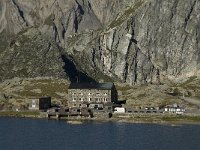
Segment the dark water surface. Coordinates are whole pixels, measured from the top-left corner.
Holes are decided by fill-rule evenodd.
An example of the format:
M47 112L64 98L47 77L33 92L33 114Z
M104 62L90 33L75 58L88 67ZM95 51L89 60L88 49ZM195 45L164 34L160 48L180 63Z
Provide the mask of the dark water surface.
M200 125L192 125L170 126L166 125L144 124L137 124L115 123L110 122L104 123L100 123L90 122L79 125L72 125L68 124L64 121L44 120L29 119L9 118L0 118L0 150L200 150Z

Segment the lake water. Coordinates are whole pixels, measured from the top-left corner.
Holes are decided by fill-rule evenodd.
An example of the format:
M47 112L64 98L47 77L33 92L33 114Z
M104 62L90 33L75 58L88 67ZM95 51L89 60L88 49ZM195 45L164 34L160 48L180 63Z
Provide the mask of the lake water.
M0 150L200 150L200 125L189 125L173 126L167 125L145 124L138 124L116 123L109 122L105 123L89 122L79 125L74 125L68 124L64 121L48 120L24 119L14 118L0 118Z

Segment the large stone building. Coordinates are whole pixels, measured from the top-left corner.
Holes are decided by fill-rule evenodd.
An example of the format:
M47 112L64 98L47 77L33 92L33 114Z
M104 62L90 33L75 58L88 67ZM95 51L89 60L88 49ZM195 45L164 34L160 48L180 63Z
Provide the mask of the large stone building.
M109 103L113 103L113 104L117 102L117 91L113 83L73 83L69 86L68 93L68 106L71 107L76 107L81 108L85 107L101 109L101 108L103 109L105 105Z

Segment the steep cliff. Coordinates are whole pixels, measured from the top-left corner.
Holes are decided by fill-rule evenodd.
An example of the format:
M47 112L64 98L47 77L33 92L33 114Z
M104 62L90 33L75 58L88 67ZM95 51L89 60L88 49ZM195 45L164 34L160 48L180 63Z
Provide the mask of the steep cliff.
M189 76L198 75L199 70L200 34L200 0L101 0L103 1L95 0L39 0L1 0L0 5L0 69L1 67L0 76L1 80L18 76L30 77L41 76L51 76L62 77L66 74L70 80L75 81L79 76L83 80L112 80L127 83L131 85L145 83L155 83L164 82L165 79L181 79ZM19 52L22 59L17 59Z

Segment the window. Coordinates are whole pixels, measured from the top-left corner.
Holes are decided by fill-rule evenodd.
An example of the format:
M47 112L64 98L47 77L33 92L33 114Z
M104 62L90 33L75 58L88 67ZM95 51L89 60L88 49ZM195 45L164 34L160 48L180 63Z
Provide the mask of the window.
M83 95L83 93L79 93L79 95Z
M104 95L108 95L108 93L104 93Z
M96 93L96 95L100 95L100 93Z
M80 102L82 99L83 98L79 98Z
M76 95L76 93L72 93L72 95Z
M73 98L73 101L76 101L76 98Z
M104 98L104 102L107 102L107 98Z
M74 108L76 105L77 104L73 104Z
M32 104L31 104L33 108L36 108L36 100L32 100Z
M88 93L88 95L92 95L92 93Z
M93 98L88 98L88 101L91 101L92 99Z

